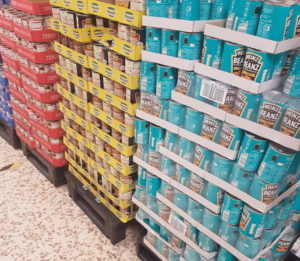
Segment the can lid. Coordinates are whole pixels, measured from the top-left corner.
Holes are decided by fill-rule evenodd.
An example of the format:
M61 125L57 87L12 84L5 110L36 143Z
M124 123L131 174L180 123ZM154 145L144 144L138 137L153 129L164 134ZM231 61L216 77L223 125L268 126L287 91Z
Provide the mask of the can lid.
M289 107L290 107L292 108L300 111L300 99L298 98L289 98L288 103Z
M272 91L265 92L263 95L264 99L284 104L288 101L288 97L280 92L279 91L271 90Z
M297 152L295 151L290 149L282 146L274 142L271 142L270 145L273 149L277 150L280 153L289 155L287 154L294 154Z

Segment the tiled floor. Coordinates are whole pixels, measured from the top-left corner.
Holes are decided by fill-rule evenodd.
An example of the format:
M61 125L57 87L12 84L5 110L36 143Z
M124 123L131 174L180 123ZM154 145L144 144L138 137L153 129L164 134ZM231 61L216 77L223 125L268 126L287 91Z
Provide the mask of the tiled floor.
M113 261L133 261L140 260L136 257L135 248L137 237L137 230L133 227L127 228L127 239L113 246L110 242L85 215L69 197L66 186L56 188L49 182L26 159L23 155L21 150L16 151L0 138L0 168L14 162L21 162L20 166L15 168L0 172L0 261L17 261L21 260L32 261L43 261L47 260L60 261L104 261L108 260Z

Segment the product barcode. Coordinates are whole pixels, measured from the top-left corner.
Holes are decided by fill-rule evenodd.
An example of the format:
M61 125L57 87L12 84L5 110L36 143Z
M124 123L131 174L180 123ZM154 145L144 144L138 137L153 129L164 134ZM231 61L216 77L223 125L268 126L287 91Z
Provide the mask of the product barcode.
M169 218L169 219L168 223L174 228L181 233L185 234L186 228L186 226L183 221L182 221L174 215L171 214Z
M203 80L202 82L202 86L200 95L203 97L216 102L223 104L225 103L225 101L227 94L227 90L223 89L225 88L219 85L219 84L213 81L209 80Z
M245 167L248 157L248 154L245 153L241 154L241 155L239 159L238 165L242 167Z

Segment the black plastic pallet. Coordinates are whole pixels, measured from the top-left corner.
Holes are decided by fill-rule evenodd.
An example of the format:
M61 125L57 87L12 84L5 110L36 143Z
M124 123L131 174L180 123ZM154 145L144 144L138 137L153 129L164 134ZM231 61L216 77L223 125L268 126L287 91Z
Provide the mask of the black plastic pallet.
M31 148L25 143L21 141L21 145L23 153L27 158L44 176L56 187L66 184L65 171L67 170L67 166L60 167L56 167L46 160L43 156L39 154L39 152L32 148Z
M90 191L86 190L82 184L73 174L68 171L66 173L68 188L69 195L74 201L90 219L99 229L111 242L112 244L116 244L126 238L126 228L128 224L132 223L132 221L125 223L121 221L101 203L97 202L94 195Z
M155 253L154 253L144 244L143 240L145 235L146 235L147 231L146 229L142 227L140 231L140 233L137 248L136 250L138 258L143 261L161 261L161 259L157 257Z
M9 126L1 121L0 122L0 137L1 137L9 144L15 149L20 149L21 147L20 140L16 133L15 129Z

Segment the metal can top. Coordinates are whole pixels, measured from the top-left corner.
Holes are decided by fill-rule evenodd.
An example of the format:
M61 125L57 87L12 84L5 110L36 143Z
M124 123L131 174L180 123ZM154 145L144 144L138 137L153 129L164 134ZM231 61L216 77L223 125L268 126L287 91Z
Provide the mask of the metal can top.
M288 97L281 93L281 92L273 90L263 93L263 97L264 99L269 100L273 102L281 103L283 105L288 101Z
M274 142L271 142L270 145L272 148L282 154L289 155L297 153L295 151L288 148L282 146Z

